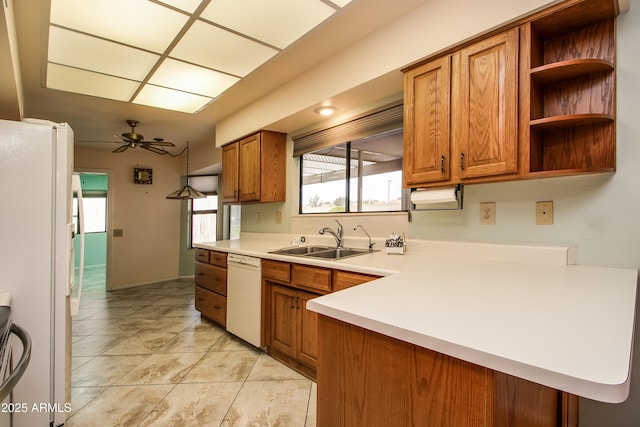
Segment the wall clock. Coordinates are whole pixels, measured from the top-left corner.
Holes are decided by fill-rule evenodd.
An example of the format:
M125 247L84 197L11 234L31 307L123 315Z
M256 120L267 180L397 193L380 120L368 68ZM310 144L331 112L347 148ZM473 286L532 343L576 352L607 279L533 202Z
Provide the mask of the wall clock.
M134 168L134 183L137 184L152 184L152 169L150 168Z

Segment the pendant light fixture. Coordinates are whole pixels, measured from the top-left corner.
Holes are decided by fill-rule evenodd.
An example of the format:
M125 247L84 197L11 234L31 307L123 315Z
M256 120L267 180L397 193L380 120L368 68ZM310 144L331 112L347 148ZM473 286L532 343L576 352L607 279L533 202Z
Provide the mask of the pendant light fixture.
M168 199L181 200L203 198L207 198L206 194L203 193L193 188L189 184L189 144L187 141L186 149L182 152L186 151L186 175L187 181L186 185L174 192L165 197Z

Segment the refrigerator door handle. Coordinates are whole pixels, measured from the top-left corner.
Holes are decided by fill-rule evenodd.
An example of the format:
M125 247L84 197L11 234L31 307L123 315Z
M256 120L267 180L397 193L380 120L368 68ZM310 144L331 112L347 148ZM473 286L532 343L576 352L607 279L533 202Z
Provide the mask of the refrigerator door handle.
M80 177L78 174L72 174L72 192L77 195L78 213L78 229L79 231L77 235L79 243L79 271L76 295L73 295L73 289L70 289L71 294L70 305L71 316L75 316L78 314L81 297L83 280L84 264L85 241L83 200ZM74 278L74 259L72 259L71 264L72 269L69 277ZM71 281L71 288L74 288L73 279ZM73 231L73 223L71 225ZM69 236L73 236L73 232ZM74 254L71 258L75 258Z

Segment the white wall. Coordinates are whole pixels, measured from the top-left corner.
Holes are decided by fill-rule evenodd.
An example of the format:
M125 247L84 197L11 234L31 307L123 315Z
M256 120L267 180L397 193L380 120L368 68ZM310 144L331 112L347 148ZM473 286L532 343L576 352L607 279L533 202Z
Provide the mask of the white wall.
M75 169L109 171L109 195L110 210L113 214L108 220L108 289L116 289L178 278L180 239L180 201L164 199L166 196L180 187L181 165L180 159L167 156L161 156L141 150L131 150L118 154L112 154L109 150L75 147ZM149 185L133 184L133 167L153 168L153 183ZM124 233L123 237L111 237L114 229L122 229Z

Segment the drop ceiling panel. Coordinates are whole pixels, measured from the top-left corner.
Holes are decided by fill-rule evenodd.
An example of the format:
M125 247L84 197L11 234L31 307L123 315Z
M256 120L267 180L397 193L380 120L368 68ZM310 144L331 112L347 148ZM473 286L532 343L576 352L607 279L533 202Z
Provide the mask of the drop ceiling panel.
M119 77L142 81L153 67L159 56L154 54L68 30L51 26L49 34L49 62L65 65Z
M170 5L174 7L189 13L193 13L201 3L202 0L162 0L161 2L165 4Z
M163 53L188 19L187 15L149 1L127 0L51 0L51 23L70 28L152 51L158 53Z
M221 73L197 66L172 59L165 60L152 77L149 82L156 85L173 88L192 93L212 97L216 97L221 93L239 80L239 78Z
M289 45L333 14L336 10L319 0L215 0L210 3L201 15L205 19L282 49Z
M138 86L137 82L119 78L49 63L47 67L47 86L48 88L94 96L113 99L126 102L130 99Z
M149 85L144 86L133 102L139 104L185 112L186 113L194 113L211 101L211 98L156 86Z
M243 77L275 55L278 51L250 40L205 23L198 20L171 52L169 56L235 75Z

